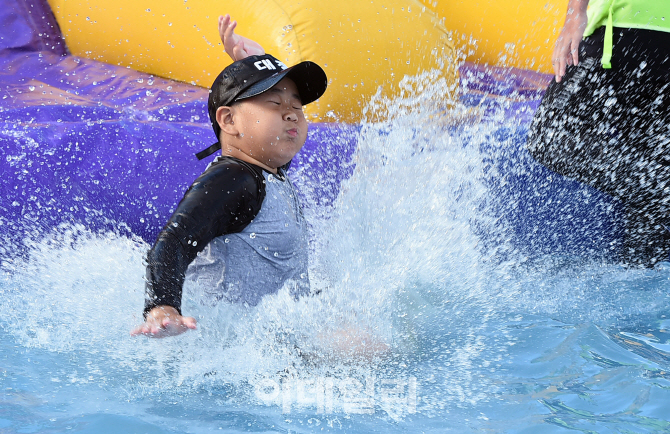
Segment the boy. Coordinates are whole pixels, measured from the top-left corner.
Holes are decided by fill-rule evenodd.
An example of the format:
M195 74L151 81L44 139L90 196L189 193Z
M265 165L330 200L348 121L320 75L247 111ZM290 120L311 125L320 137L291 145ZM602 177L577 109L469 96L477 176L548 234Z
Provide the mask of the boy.
M148 254L146 297L144 313L145 323L135 328L130 334L160 337L175 335L197 327L193 317L183 317L180 310L182 286L186 277L192 276L213 292L216 299L256 305L264 295L277 292L284 284L291 284L295 296L308 293L306 226L295 191L286 174L290 161L305 143L308 127L301 107L314 101L326 91L327 81L325 73L316 63L302 62L289 68L271 55L264 54L260 46L233 33L236 24L228 16L219 18L219 28L226 50L236 61L221 72L212 85L208 103L209 116L219 141L196 155L201 159L221 149L221 154L189 188Z

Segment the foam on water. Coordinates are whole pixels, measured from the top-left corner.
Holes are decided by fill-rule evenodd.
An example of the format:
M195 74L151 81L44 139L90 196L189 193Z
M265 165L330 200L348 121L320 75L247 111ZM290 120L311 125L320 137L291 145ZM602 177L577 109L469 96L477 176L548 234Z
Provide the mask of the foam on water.
M363 124L355 157L356 169L328 214L305 205L312 232L310 279L321 294L294 301L286 288L255 307L207 303L205 289L190 284L185 288L183 312L199 319L198 329L164 341L129 337L129 330L141 321L144 287L143 257L149 246L139 239L115 232L94 233L81 226L64 225L29 243L28 253L4 259L0 303L2 329L22 348L44 350L55 365L46 371L52 384L100 385L116 401L140 402L146 398L206 393L216 404L236 405L261 415L263 406L281 405L281 395L263 400L265 385L293 380L336 381L352 378L364 385L370 379L417 378L419 388L416 412L433 418L462 407L472 409L509 394L502 368L521 338L514 329L523 316L536 315L568 324L594 324L602 329L633 328L642 321L649 324L670 311L667 291L670 269L638 270L567 257L545 256L530 263L507 242L505 225L495 214L481 150L500 126L500 118L490 116L471 123L473 112L461 107L445 107L441 101L449 90L436 74L428 73L402 81L406 93L392 102L378 94L368 113L382 112L387 121ZM377 410L397 421L414 411L409 407L391 408L375 402ZM316 400L292 403L308 414L319 406ZM332 404L333 411L344 413L345 394L339 393Z

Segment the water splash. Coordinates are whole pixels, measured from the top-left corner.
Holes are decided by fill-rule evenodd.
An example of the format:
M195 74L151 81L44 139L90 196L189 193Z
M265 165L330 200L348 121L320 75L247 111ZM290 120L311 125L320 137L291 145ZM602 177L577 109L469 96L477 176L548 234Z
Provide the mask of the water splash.
M369 118L360 128L353 175L342 184L339 198L324 211L305 204L312 231L310 276L316 296L294 301L286 288L255 307L207 303L205 288L190 284L185 288L183 310L199 320L198 330L161 341L129 337L128 331L141 320L144 286L143 256L149 246L126 233L92 232L82 226L64 225L28 243L24 254L3 259L0 307L2 331L23 348L44 351L41 356L51 366L39 374L63 389L101 387L117 402L141 402L143 398L204 402L206 406L235 406L260 412L265 406L284 405L281 393L269 400L267 387L292 381L316 389L352 378L365 388L372 377L376 394L383 379L417 380L416 412L428 418L459 411L468 417L487 404L511 394L505 376L508 360L520 354L529 325L524 318L534 315L552 318L550 327L557 329L571 323L592 323L614 335L618 328L632 329L626 339L633 337L638 324L649 323L668 311L667 268L633 270L595 260L586 261L566 255L541 255L531 262L512 240L506 219L500 219L489 159L503 152L507 138L495 132L520 125L495 111L487 114L466 105L444 106L444 96L453 91L433 73L403 79L404 94L394 100L385 99L381 91L368 108ZM398 421L410 413L373 401L372 410ZM310 414L319 408L318 400L299 402L294 395L290 407ZM332 411L345 413L346 392L333 391ZM592 349L589 358L619 363L620 354L604 356Z

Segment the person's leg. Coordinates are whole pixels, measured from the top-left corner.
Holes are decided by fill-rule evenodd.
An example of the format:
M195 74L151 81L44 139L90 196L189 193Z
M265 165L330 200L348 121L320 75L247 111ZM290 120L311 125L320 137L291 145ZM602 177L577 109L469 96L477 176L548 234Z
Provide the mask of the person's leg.
M630 115L636 127L625 131L623 142L637 144L630 149L632 158L617 171L617 176L620 180L615 194L627 205L627 225L624 254L624 261L650 266L660 261L668 261L670 257L670 122L670 95L663 92L663 85L659 83L654 84L652 76L646 86L636 91L636 96L630 99L630 105L640 108Z
M593 171L591 153L603 148L600 135L596 134L600 121L607 121L598 115L603 102L594 97L601 89L608 89L608 77L600 71L600 66L596 58L581 59L578 66L568 67L566 74L560 83L552 80L534 117L530 128L527 147L532 156L539 162L548 168L565 176L587 183Z
M627 208L627 229L622 261L632 263L650 265L668 258L667 219L670 209L668 205L670 175L669 138L668 121L670 117L668 96L668 72L670 52L670 33L660 44L654 32L629 30L617 33L615 57L620 62L611 70L603 70L600 65L598 48L602 46L597 36L584 42L580 48L580 66L569 68L568 73L561 83L552 82L533 121L528 142L529 152L543 165L563 175L590 185L621 200ZM634 50L638 45L646 48Z

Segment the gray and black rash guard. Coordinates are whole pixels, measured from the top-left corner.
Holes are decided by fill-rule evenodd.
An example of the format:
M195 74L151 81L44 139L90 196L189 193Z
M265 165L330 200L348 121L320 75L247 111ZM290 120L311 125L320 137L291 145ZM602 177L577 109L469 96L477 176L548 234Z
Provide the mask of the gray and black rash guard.
M212 293L215 299L256 305L264 295L274 293L290 280L295 282L293 293L297 296L308 292L308 242L306 225L296 193L283 168L275 175L265 171L259 167L231 157L218 157L190 187L147 255L147 270L145 314L158 305L169 305L180 311L183 282L186 278L194 280Z

